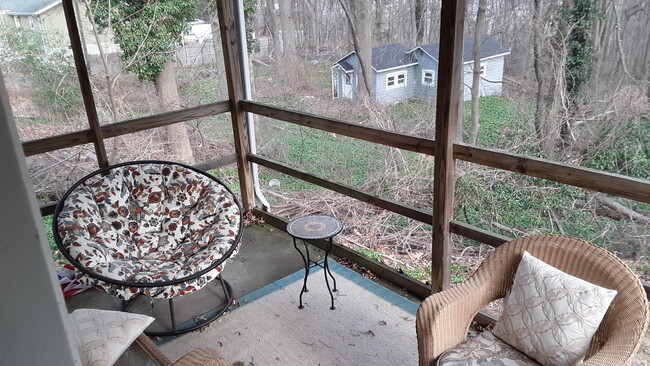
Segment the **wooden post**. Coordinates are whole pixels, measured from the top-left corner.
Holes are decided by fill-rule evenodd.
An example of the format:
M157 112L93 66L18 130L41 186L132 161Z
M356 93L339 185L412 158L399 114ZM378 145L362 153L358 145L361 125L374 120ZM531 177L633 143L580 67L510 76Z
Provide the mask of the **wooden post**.
M465 0L443 0L441 10L439 63L438 72L438 86L435 133L434 170L433 229L432 252L432 293L438 292L449 287L451 282L451 250L450 223L453 218L454 179L455 163L453 156L453 145L455 141L459 110L462 64L462 55Z
M231 115L237 159L242 202L243 208L245 212L252 210L255 205L252 181L251 166L247 159L247 155L250 151L247 133L247 120L239 102L244 99L244 91L242 73L242 68L248 65L241 65L239 54L242 44L239 39L238 26L235 8L238 0L217 0L217 7L226 75L229 97L231 105Z
M102 135L91 85L88 74L88 70L86 66L80 34L76 19L73 2L72 0L64 0L62 4L65 16L74 59L81 91L88 120L89 126L92 132L95 151L99 167L103 167L109 164Z

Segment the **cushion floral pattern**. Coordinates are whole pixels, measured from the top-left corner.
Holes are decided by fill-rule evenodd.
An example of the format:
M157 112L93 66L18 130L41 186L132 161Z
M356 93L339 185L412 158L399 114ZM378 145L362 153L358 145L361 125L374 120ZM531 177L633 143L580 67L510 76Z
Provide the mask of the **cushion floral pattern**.
M484 365L507 366L526 366L533 365L540 366L537 362L498 338L491 331L486 331L480 333L476 336L444 352L438 360L437 365L444 366L477 366Z
M80 276L81 282L126 300L139 293L156 298L168 298L196 291L218 276L225 263L214 266L222 257L236 254L241 223L240 209L230 191L213 178L183 166L170 163L143 162L116 167L103 174L92 175L70 192L65 199L56 219L58 234L63 249L77 262L94 273L115 280L133 283L152 283L151 287L125 287L87 276ZM182 279L205 270L205 274L197 278L172 285L155 285L159 283Z

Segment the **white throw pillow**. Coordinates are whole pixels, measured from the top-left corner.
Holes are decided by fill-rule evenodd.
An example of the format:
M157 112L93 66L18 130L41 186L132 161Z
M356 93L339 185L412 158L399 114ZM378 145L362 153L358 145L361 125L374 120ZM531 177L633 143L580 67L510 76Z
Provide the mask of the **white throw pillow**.
M82 365L87 366L109 366L114 364L121 355L133 342L155 319L148 316L123 312L92 309L78 309L69 314L69 319L72 325L74 339L80 354Z
M504 341L545 366L565 366L581 364L588 349L590 342L617 291L603 288L563 272L549 265L525 252L517 270L512 288L505 299L503 314L496 324L493 333Z

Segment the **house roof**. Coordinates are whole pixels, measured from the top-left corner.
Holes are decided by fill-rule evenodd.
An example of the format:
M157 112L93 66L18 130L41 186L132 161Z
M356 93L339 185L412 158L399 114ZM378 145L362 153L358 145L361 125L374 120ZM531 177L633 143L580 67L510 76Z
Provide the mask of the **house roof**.
M42 13L48 10L54 6L60 4L63 0L0 0L0 10L6 10L8 15L37 15Z
M409 49L400 44L392 44L389 45L372 48L372 68L376 71L380 71L403 66L417 62L413 55L409 53ZM353 66L345 60L352 55L357 53L353 51L332 64L335 66L339 66L347 72L354 71Z
M346 72L350 72L354 70L353 66L349 63L346 61L343 61L338 63L338 65Z
M416 49L421 49L437 61L439 54L439 44L433 44L420 46L410 49L400 44L391 44L386 46L374 47L372 50L372 66L375 71L380 71L412 64L418 62L413 53ZM481 59L483 59L510 53L509 49L502 47L500 43L495 39L489 36L481 36ZM474 37L469 37L464 40L463 62L465 63L473 61L473 49ZM345 60L355 52L355 50L333 63L339 66L347 72L353 71L353 67Z
M406 65L411 64L418 61L409 53L409 49L400 44L385 45L387 46L374 47L372 50L372 67L377 71L384 70Z
M499 55L511 53L509 49L502 47L500 43L495 39L489 36L481 36L481 59L483 59ZM463 51L463 61L464 63L473 61L473 49L474 37L464 38ZM432 44L416 47L408 52L412 52L418 48L424 51L437 61L439 58L439 44Z

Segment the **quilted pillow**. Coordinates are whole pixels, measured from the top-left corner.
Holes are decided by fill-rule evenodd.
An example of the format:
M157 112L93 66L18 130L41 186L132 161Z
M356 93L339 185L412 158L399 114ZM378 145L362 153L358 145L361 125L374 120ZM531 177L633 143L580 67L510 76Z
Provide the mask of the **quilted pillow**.
M511 292L506 296L503 314L495 326L493 333L507 343L518 349L544 366L563 366L581 364L588 349L590 342L617 291L603 288L563 272L549 265L525 252L516 272Z
M73 338L78 349L82 365L87 366L112 366L122 354L135 340L155 319L145 315L122 312L91 309L78 309L69 314L69 319L72 325L73 333Z

